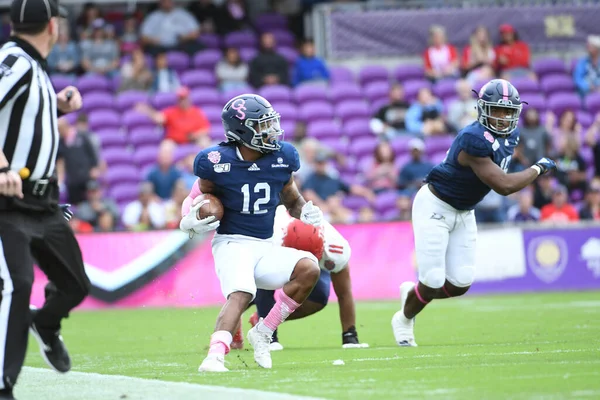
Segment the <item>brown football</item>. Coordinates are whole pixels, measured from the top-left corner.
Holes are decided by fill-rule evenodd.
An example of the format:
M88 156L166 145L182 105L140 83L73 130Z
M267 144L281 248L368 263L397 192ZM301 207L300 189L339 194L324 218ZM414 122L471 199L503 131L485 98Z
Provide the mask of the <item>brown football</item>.
M206 204L203 205L198 209L197 216L198 219L202 219L206 218L210 216L215 216L216 220L222 220L224 212L224 208L221 202L218 198L213 195L209 194L204 194L195 198L192 205L195 205L202 201L207 200Z

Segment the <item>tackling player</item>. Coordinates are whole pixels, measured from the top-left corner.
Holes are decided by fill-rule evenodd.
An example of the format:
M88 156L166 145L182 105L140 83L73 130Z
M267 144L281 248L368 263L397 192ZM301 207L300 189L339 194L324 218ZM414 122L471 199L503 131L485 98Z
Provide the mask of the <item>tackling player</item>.
M338 299L340 318L342 329L342 348L366 348L369 344L359 342L356 327L355 305L352 293L350 273L348 267L351 251L348 241L329 223L325 220L322 227L313 227L289 216L284 207L279 205L276 214L274 232L274 240L280 245L310 252L318 258L321 271L320 279L307 299L287 320L300 319L316 313L321 310L328 304L331 283ZM250 321L253 325L262 317L266 316L275 304L274 291L258 289L255 302L258 313L253 314ZM279 343L276 330L271 345L271 351L282 350L283 346Z
M483 86L477 97L478 120L460 131L450 148L444 161L435 167L425 179L426 184L418 192L413 202L412 217L418 273L418 285L407 281L400 286L402 309L392 317L392 327L397 344L401 346L417 346L414 337L414 318L432 300L460 296L467 292L474 279L477 231L473 209L491 189L504 196L517 192L532 183L539 176L556 168L555 162L547 158L543 158L526 170L516 173L507 174L513 152L519 141L519 130L517 126L522 108L522 103L517 90L509 81L495 78Z
M223 108L222 119L227 141L201 151L194 161L194 172L199 178L196 187L199 193L211 193L220 200L224 208L223 218L219 222L212 216L199 220L196 214L204 202L200 201L181 219L180 228L191 235L217 229L212 245L215 268L226 302L217 318L215 330L211 337L208 355L199 367L199 371L216 372L228 371L224 364L224 356L229 352L233 334L241 316L255 296L257 287L271 290L282 288L280 296L270 313L247 333L248 340L254 348L254 359L262 368L272 368L272 362L269 347L273 331L304 302L319 278L320 272L317 259L311 253L275 245L272 239L275 211L280 199L292 216L310 225L321 226L323 217L321 210L310 202L306 203L295 184L292 174L299 169L299 155L292 145L278 141L284 132L280 127L280 116L266 99L255 94L244 94L231 99Z

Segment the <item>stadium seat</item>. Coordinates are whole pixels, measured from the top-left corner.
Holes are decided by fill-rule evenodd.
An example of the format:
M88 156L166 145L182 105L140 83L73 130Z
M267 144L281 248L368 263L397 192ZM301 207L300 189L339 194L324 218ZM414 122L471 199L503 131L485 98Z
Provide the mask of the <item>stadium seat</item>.
M138 170L135 166L127 165L122 165L118 166L111 166L106 172L103 177L104 182L109 186L114 186L118 184L128 183L131 184L137 184L140 180L140 174Z
M217 83L217 79L212 71L202 70L195 69L197 70L189 70L182 73L180 80L183 85L188 87L192 89L200 87L207 87L212 88L216 87Z
M249 47L256 48L258 43L256 36L253 31L238 31L227 34L224 38L224 43L225 47L232 47L236 48Z
M112 85L109 79L104 76L98 75L85 75L77 80L76 86L81 93L84 94L95 91L109 91L112 89Z
M515 78L510 81L516 89L517 89L519 93L521 98L523 99L523 93L534 93L539 92L540 86L538 82L529 78L525 77Z
M547 110L547 102L545 96L542 94L530 95L526 98L522 98L522 100L528 102L525 104L523 104L523 114L528 108L532 108L538 111L540 114Z
M327 88L321 85L307 84L302 84L295 88L294 93L294 97L297 103L300 104L311 101L328 101L328 93Z
M333 137L329 138L324 138L320 140L320 144L335 153L343 155L347 153L348 146L348 142L346 140L342 140L338 137Z
M220 106L208 105L201 108L203 112L207 118L211 123L212 124L216 123L221 126L221 117L223 109L224 108Z
M312 122L322 120L327 120L331 121L334 116L334 110L330 103L323 101L314 101L312 102L308 102L301 105L299 111L299 118L303 121L307 122Z
M195 68L207 70L214 71L215 67L218 63L223 57L222 51L215 49L206 49L196 53L193 58L193 65Z
M239 48L239 51L241 60L247 63L248 63L254 59L258 53L258 52L255 48L249 47Z
M281 55L287 60L289 64L294 64L299 56L298 51L293 48L289 47L277 47L277 52Z
M295 122L300 118L298 108L297 106L289 102L271 102L272 105L276 112L278 112L281 116L281 122L288 121Z
M290 31L278 29L279 30L273 30L270 32L274 35L276 43L278 47L287 47L291 48L296 46L296 39L294 35Z
M151 101L153 107L158 110L162 110L169 107L176 105L178 100L176 93L170 92L158 92L152 96Z
M104 128L112 128L119 129L121 126L121 119L119 113L111 110L97 110L89 113L88 117L88 121L89 125L91 131L95 131Z
M541 83L540 85L545 94L549 96L555 93L562 92L568 92L573 93L575 89L574 83L572 77L564 74L553 74L551 75L547 75L541 79Z
M101 155L103 160L109 165L109 169L117 165L132 165L132 153L127 150L128 149L122 148L112 148L110 149L103 150Z
M383 213L392 209L396 209L396 202L398 197L398 193L394 190L391 190L378 194L373 205L376 212Z
M100 91L94 91L86 94L85 100L83 103L83 110L87 113L96 110L103 109L107 109L112 110L115 106L115 102L114 95L108 92Z
M201 36L199 41L203 44L204 44L207 49L219 49L221 46L221 39L219 35L215 34L203 33Z
M413 137L409 135L404 135L394 138L390 143L390 147L391 145L392 149L396 155L403 154L407 153L409 150L409 141L413 139Z
M532 62L532 68L539 79L549 74L563 74L567 73L566 68L564 61L557 58L541 58Z
M384 81L375 81L368 84L363 88L366 97L368 101L372 101L383 98L388 98L391 84L386 80Z
M118 94L114 100L117 109L123 111L129 110L139 103L147 103L149 100L149 96L147 92L141 91L136 91L133 90L129 91L125 91Z
M158 152L158 146L145 146L136 149L133 155L133 159L136 164L141 168L155 163Z
M221 100L219 91L214 88L201 87L191 90L190 95L190 99L194 105L202 107L206 105L223 106L223 104Z
M350 140L354 140L361 137L370 137L374 136L371 131L369 123L369 119L365 118L354 118L346 121L343 127L343 132Z
M393 76L396 80L402 83L406 81L413 80L420 80L425 78L423 65L417 64L405 64L399 66L394 69Z
M372 156L376 147L378 142L378 138L374 137L361 137L351 141L349 149L349 154L353 155L358 158L366 156Z
M405 98L410 101L415 100L420 89L426 87L431 89L432 85L430 81L422 79L423 80L416 80L406 81L403 86L404 88Z
M128 138L129 143L135 148L139 148L145 146L158 146L162 140L164 136L163 132L159 128L155 127L145 127L143 126L132 129L129 133Z
M56 74L51 76L51 81L57 93L58 92L59 92L68 86L74 84L74 80L72 77L58 74Z
M442 100L452 97L457 95L456 86L457 79L444 79L437 82L433 88L433 92L436 96Z
M384 67L379 65L369 65L371 66L366 66L362 68L359 72L359 81L362 87L371 82L377 81L388 80L389 78L389 74L388 69Z
M360 117L367 118L371 117L371 112L366 102L357 100L352 100L336 104L335 111L336 116L340 118L344 122L351 119Z
M123 126L128 130L126 131L131 131L138 127L155 127L154 123L149 117L134 110L131 110L124 112L121 118L121 122Z
M279 101L284 102L288 102L292 101L292 93L291 89L287 86L283 85L271 85L263 87L259 90L259 94L265 98L273 104Z
M369 203L368 200L363 197L358 196L348 195L342 199L342 203L345 207L355 211L359 210L364 207L369 207Z
M359 86L350 82L346 83L341 83L332 85L329 90L330 100L335 104L350 100L363 100L363 95L362 91Z
M436 152L447 151L450 147L454 139L454 137L448 134L448 135L433 136L426 138L425 143L425 148L427 152Z
M250 93L254 92L254 89L249 86L245 87L241 87L234 89L228 90L222 93L221 94L221 98L223 106L230 100L235 97L243 94Z
M586 96L585 101L585 106L588 111L589 112L593 115L596 115L599 111L600 113L600 93L596 92L595 93L591 93Z
M166 54L167 59L167 63L169 67L178 72L182 72L189 68L190 64L190 59L189 55L183 52L177 51L171 51Z
M341 66L333 66L329 68L330 74L330 84L347 83L354 82L354 73L349 68Z
M196 145L192 143L191 144L183 145L178 146L176 150L175 149L174 159L174 163L178 163L186 157L191 154L195 155L199 153L202 149Z
M389 98L378 98L380 99L373 100L370 104L370 110L372 115L374 115L378 113L380 109L389 104L390 102Z
M255 26L263 32L269 32L275 30L287 29L287 20L285 16L281 14L274 14L264 14L256 16L256 21Z
M124 148L127 144L127 139L121 130L117 129L113 129L109 130L107 129L103 129L95 132L100 141L101 145L103 149L115 147L120 148Z
M559 93L549 96L547 100L548 108L552 111L559 117L564 111L569 110L577 110L581 108L581 99L578 94L572 93Z
M128 183L120 184L111 187L109 192L112 199L120 205L122 204L125 205L137 199L139 194L139 190L138 185Z
M594 120L594 118L591 114L586 111L582 110L577 110L576 113L576 118L577 122L581 124L582 128L586 130L591 126ZM582 136L584 136L586 132L581 132Z
M324 120L322 121L316 121L308 123L307 128L307 136L316 138L320 140L327 138L334 138L339 140L341 136L341 128L339 124L334 121L330 120Z

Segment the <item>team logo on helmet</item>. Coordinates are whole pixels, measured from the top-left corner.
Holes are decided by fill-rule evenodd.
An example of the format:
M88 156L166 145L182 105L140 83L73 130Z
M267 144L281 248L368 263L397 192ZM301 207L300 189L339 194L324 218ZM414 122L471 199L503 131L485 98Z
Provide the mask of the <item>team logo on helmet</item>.
M219 163L221 159L221 155L219 151L212 151L208 153L208 160L214 164L215 164Z
M232 108L233 109L237 111L237 114L234 116L242 120L246 117L245 110L248 110L245 106L245 101L243 98L239 98L233 102L231 106Z

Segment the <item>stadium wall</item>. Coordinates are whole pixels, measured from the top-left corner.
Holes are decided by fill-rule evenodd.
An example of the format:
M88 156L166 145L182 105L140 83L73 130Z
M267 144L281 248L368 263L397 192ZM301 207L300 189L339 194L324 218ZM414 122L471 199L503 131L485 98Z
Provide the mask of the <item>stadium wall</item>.
M92 295L79 307L86 309L152 307L196 307L222 304L223 298L213 268L210 240L204 239L191 240L180 231L154 231L139 233L118 233L78 235L87 269L93 285ZM600 289L600 226L580 226L564 228L504 227L480 230L478 243L477 280L472 293L504 293L508 292L585 290ZM351 270L355 297L360 300L392 300L398 298L398 287L401 282L416 279L416 268L412 230L408 222L396 222L338 226L339 231L348 239L352 247ZM31 303L38 305L42 303L46 278L37 268Z

